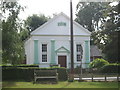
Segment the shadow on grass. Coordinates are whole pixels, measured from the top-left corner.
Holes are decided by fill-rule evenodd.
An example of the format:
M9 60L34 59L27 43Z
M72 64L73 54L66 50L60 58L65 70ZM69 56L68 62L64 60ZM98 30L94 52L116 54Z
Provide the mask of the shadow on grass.
M69 82L64 86L60 88L65 88L69 86L72 82Z
M119 87L118 83L119 85L119 82L89 82L88 85L92 87L99 88L118 88Z
M16 82L14 81L4 81L3 80L2 85L3 88L16 86Z
M37 79L37 81L33 83L36 84L57 84L59 82L55 79Z

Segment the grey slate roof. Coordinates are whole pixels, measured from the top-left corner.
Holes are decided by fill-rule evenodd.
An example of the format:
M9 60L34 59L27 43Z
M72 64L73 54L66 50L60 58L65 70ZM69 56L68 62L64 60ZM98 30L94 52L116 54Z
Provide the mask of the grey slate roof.
M90 48L90 53L91 55L89 56L102 56L102 52L101 51L97 46L93 45L91 45Z

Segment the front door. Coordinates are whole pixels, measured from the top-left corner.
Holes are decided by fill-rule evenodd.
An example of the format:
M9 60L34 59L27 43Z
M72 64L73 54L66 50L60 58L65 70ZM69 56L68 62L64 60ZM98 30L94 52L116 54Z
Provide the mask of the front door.
M66 56L58 56L58 64L60 64L60 67L65 67L66 69Z

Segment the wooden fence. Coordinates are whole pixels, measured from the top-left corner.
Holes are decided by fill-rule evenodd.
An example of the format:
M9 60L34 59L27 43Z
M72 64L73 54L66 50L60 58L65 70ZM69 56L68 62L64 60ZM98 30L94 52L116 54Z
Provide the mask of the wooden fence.
M88 81L88 80L93 82L94 81L120 81L120 79L119 75L115 74L95 74L88 73L84 74L76 74L75 73L74 78L80 78L78 79L83 81L84 79L84 81Z

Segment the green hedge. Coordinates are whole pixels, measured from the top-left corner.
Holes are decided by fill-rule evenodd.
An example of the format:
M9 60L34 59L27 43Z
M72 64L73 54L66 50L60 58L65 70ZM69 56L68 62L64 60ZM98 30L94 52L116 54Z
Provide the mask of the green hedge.
M5 80L18 80L33 81L34 79L34 70L36 69L49 70L53 69L57 69L58 74L58 78L60 81L64 81L67 80L68 77L67 72L65 68L46 68L32 67L2 67L2 79Z
M35 65L33 64L31 65L22 64L18 65L0 65L3 67L39 67L39 65Z
M100 71L102 73L108 73L106 74L113 73L119 73L120 74L119 70L120 66L119 64L110 64L103 66Z
M29 81L33 80L34 75L33 74L34 69L22 68L9 67L5 68L7 67L4 68L3 66L2 71L2 79L5 80L22 80Z
M60 81L64 81L68 80L68 76L67 69L65 68L56 68L58 73L58 78Z

